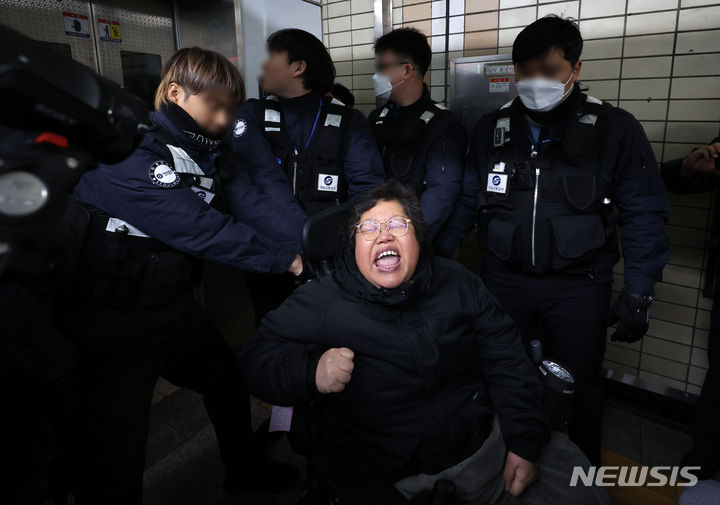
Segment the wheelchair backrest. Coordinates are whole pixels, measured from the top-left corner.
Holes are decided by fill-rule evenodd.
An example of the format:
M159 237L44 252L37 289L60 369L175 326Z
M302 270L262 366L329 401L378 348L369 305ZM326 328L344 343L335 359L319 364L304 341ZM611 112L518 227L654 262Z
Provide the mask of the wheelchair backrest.
M332 271L332 260L342 249L346 242L346 227L352 205L350 201L346 203L326 209L310 216L303 227L302 236L302 245L306 260L308 261L318 277L329 275Z

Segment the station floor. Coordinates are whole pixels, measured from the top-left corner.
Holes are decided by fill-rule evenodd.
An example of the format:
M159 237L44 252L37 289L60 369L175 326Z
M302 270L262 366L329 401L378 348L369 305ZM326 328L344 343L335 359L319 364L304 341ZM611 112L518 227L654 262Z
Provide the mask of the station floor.
M224 496L222 491L223 469L219 456L213 430L205 413L200 396L192 391L178 389L161 379L156 388L151 417L145 478L145 505L218 505L222 504L283 505L295 505L303 484L286 493L272 497L255 494L242 495L231 498ZM678 465L682 456L690 445L690 436L683 427L671 427L611 402L606 408L603 441L605 465ZM614 505L675 505L681 488L643 488L616 488L610 490ZM303 458L293 454L284 437L268 449L274 458L289 462L301 470L305 467ZM269 412L265 406L253 400L253 421L256 427L269 417Z

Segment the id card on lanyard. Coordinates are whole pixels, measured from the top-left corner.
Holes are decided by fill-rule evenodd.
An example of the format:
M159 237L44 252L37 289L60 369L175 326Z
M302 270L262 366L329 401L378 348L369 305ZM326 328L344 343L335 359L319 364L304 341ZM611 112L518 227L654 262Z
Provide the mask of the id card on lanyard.
M297 158L299 154L297 146L293 144L293 153L294 157L293 164L293 170L292 187L293 193L297 198ZM311 141L317 126L318 121L322 110L322 99L321 99L315 119L309 136L306 142L304 147L303 152L307 149Z

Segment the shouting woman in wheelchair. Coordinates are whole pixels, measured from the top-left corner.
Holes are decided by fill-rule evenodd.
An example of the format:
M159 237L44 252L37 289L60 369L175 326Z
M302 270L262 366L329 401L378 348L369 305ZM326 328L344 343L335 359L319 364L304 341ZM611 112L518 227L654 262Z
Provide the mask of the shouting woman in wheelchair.
M281 406L296 406L310 421L309 454L311 467L318 480L344 503L363 505L416 503L440 481L450 481L457 491L446 503L489 504L609 504L606 492L594 487L570 486L573 467L589 465L582 454L563 434L551 433L542 408L542 389L536 372L525 352L517 328L476 276L452 260L434 258L425 242L425 225L420 204L412 189L391 180L360 196L352 207L346 249L336 257L334 274L304 285L268 316L242 352L241 363L252 392L261 399Z

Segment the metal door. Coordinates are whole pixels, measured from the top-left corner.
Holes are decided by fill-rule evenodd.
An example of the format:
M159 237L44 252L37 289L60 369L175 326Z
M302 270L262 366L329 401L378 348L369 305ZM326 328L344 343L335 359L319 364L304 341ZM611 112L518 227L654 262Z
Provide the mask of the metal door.
M120 51L159 55L163 62L176 49L172 2L168 0L103 0L102 4L95 2L71 0L0 0L0 22L34 39L55 44L69 45L73 58L119 84L124 85ZM76 29L68 28L70 18L76 22Z
M121 60L121 51L128 51L159 55L163 62L176 50L172 2L160 0L103 0L102 4L95 2L90 2L95 22L96 32L100 20L119 22L121 42L102 40L100 32L96 36L99 58L99 70L100 74L120 84L124 84Z
M453 59L450 63L450 70L449 108L460 116L467 128L471 131L477 120L483 115L498 109L504 104L517 96L512 59L510 54L501 54Z
M0 0L0 23L18 31L29 37L37 40L59 44L66 44L70 46L72 57L77 61L97 71L96 51L93 36L93 25L90 21L90 5L88 1L65 0L61 2L54 0ZM64 12L86 17L89 31L87 38L80 32L74 36L65 34L65 19Z

